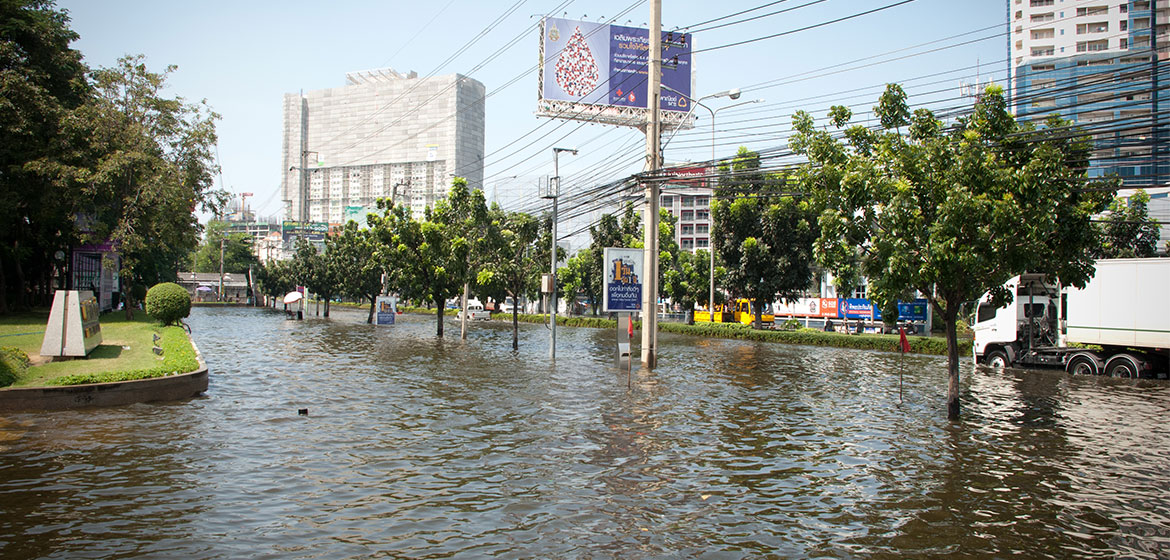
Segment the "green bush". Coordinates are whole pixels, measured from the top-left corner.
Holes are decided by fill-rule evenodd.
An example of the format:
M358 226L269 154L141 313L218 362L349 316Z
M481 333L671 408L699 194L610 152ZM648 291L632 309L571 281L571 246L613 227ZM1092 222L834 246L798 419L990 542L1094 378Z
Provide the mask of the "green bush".
M30 363L29 358L25 352L17 348L9 347L0 347L0 387L5 387L14 383L19 375L20 375L29 367Z
M179 324L180 320L189 316L191 307L191 301L190 296L184 288L174 283L160 283L150 288L145 299L145 309L148 314L165 325Z

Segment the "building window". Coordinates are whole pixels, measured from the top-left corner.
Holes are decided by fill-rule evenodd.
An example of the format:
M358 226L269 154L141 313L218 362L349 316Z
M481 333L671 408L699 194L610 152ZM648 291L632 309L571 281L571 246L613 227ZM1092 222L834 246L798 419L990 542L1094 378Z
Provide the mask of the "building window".
M1119 30L1122 31L1127 31L1128 27L1128 20L1121 20L1119 23Z
M1100 40L1096 41L1077 42L1077 52L1094 52L1108 50L1108 40Z
M709 207L709 197L705 196L696 196L695 199L695 207Z
M1077 16L1094 16L1107 14L1108 10L1108 6L1092 6L1086 7L1077 8Z
M661 199L660 205L664 207L673 206L673 197L668 195L663 195Z
M695 245L694 239L686 238L680 240L680 248L684 250L693 250Z
M1036 29L1031 31L1030 38L1034 40L1054 38L1055 32L1053 28L1047 28L1043 29Z
M684 210L681 214L681 221L694 221L694 216L695 214L693 210Z
M1037 7L1054 6L1054 0L1030 0L1030 7Z
M681 206L685 208L691 208L695 206L695 202L694 197L690 196L681 196Z
M1047 22L1054 21L1055 17L1053 12L1046 12L1048 13L1032 14L1030 17L1030 21L1033 23L1042 23Z
M1108 32L1109 29L1108 22L1092 22L1094 23L1078 24L1076 30L1078 35L1089 33L1099 33Z
M1055 51L1053 46L1039 46L1031 48L1031 56L1053 56Z
M1033 72L1044 72L1051 71L1055 70L1055 64L1045 64L1039 65L1035 64L1030 66Z
M698 221L709 221L710 217L709 210L698 210L695 214L695 219Z
M1119 42L1119 49L1126 50L1128 49L1128 39L1126 38L1121 38Z

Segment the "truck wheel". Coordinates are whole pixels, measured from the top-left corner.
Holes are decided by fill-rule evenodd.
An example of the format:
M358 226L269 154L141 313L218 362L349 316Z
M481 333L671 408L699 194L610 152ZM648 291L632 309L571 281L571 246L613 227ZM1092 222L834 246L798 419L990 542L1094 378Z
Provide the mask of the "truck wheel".
M1068 361L1066 365L1066 372L1073 375L1100 375L1100 365L1097 359L1091 355L1082 353L1072 356Z
M1106 364L1105 370L1105 374L1111 377L1128 378L1135 379L1139 377L1141 369L1139 365L1139 360L1132 356L1127 354L1119 354L1110 358Z
M996 349L989 352L984 356L984 364L995 369L1003 369L1009 366L1007 355L1003 350Z

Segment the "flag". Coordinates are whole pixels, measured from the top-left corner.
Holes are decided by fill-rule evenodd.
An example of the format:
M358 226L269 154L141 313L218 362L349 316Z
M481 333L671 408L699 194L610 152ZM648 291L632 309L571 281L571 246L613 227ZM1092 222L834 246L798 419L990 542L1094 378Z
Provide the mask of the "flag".
M633 321L632 317L629 318L628 329L628 333L630 337L632 337L634 332Z
M906 335L904 327L899 327L900 339L900 351L904 353L909 353L911 350L911 348Z

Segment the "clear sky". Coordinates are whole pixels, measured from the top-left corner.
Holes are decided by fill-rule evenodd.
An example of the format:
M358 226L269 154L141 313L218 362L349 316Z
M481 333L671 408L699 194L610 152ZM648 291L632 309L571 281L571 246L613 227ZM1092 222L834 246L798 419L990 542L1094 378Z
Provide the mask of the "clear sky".
M482 81L487 89L485 191L504 202L535 196L535 177L552 173L552 146L580 147L580 156L559 158L566 189L579 189L640 171L640 164L623 161L644 151L643 135L634 129L548 121L534 116L537 98L538 24L541 14L595 21L617 17L616 24L643 27L649 18L649 3L634 1L476 0L303 2L299 1L210 1L58 0L80 38L75 44L91 67L109 66L125 54L143 54L152 70L178 65L169 79L170 92L195 102L204 98L223 118L217 125L223 187L231 192L255 192L248 205L264 216L280 214L282 94L342 86L346 72L387 67L423 75L461 73ZM1004 78L1007 58L1007 3L1000 0L899 0L663 1L663 29L690 28L696 51L771 35L780 36L695 54L694 94L699 96L736 87L744 89L742 100L762 98L766 101L717 113L717 155L729 155L740 144L756 150L784 146L794 109L807 109L820 116L831 104L850 104L858 114L870 109L886 82L904 83L912 104L931 103L940 109L960 105L959 82ZM709 159L712 145L708 114L700 109L695 131L682 131L665 148L668 162ZM754 11L708 24L704 22L759 7ZM713 109L732 103L724 98L709 101Z

